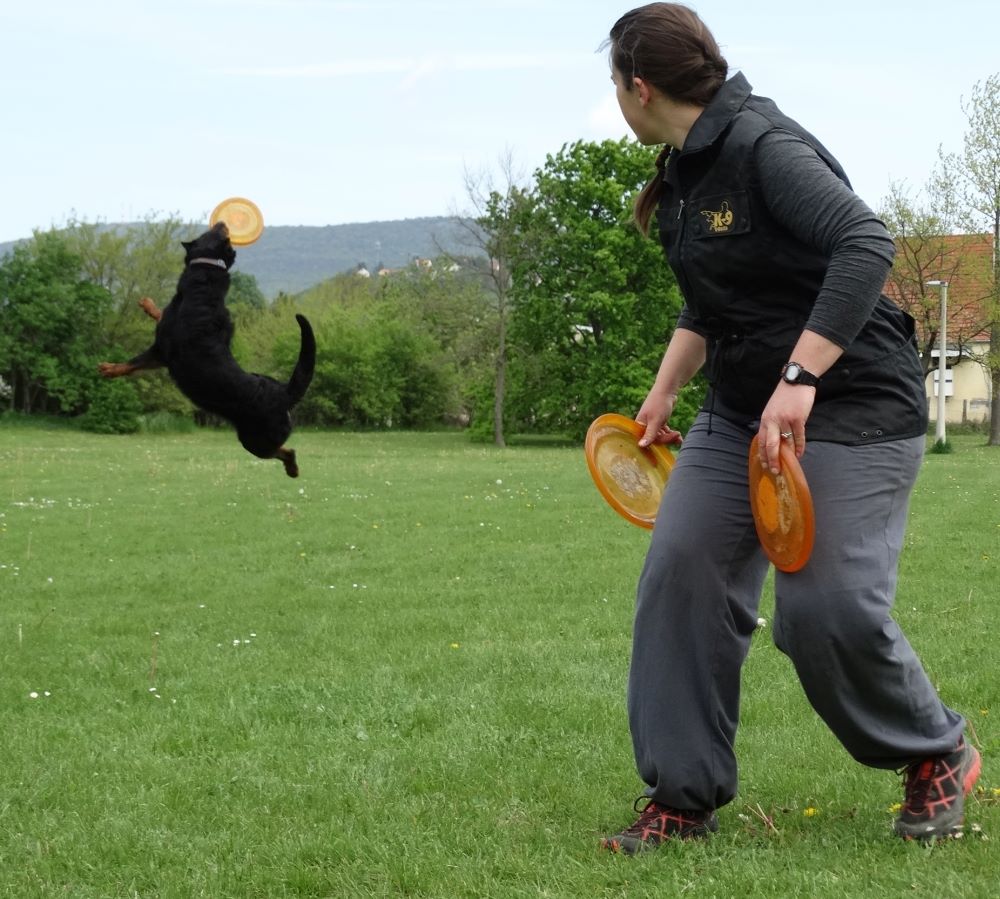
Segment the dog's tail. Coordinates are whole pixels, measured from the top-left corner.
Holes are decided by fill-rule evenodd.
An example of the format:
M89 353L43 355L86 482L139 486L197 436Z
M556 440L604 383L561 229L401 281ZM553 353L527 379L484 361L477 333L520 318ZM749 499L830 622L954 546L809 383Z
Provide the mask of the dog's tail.
M301 333L301 343L299 357L286 389L292 407L302 399L311 381L314 372L316 347L314 333L308 320L302 314L296 314L296 319L299 325Z

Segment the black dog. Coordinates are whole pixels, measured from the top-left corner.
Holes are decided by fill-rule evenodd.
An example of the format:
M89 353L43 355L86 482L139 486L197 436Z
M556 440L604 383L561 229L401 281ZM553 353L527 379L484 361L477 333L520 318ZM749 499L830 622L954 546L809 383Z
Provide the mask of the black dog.
M295 315L302 335L298 360L287 385L267 376L242 371L229 350L234 327L224 301L231 281L228 270L236 258L226 225L221 222L192 242L181 242L186 252L185 263L174 298L161 312L148 297L138 304L157 322L154 345L126 363L100 363L99 370L104 377L116 377L165 366L181 391L200 408L225 418L235 426L241 445L256 457L281 459L289 477L298 477L295 451L283 446L292 431L289 410L303 397L314 373L315 339L309 322L303 315Z

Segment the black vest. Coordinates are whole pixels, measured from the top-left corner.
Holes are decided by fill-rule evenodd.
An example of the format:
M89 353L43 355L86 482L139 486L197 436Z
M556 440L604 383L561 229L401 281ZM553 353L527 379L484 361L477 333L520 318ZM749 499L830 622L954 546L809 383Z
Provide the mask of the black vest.
M661 243L681 289L690 319L681 321L707 338L706 374L711 386L704 405L716 414L753 427L779 381L781 369L802 332L821 287L829 261L824 253L798 240L771 217L755 182L754 145L761 135L775 129L791 132L809 143L839 178L849 185L845 172L821 143L767 99L754 96L746 79L739 73L724 84L693 128L683 151L672 150L665 169L663 193L656 213ZM882 295L865 325L834 366L823 376L806 429L807 439L859 444L910 437L927 431L927 406L923 372L917 355L912 318Z

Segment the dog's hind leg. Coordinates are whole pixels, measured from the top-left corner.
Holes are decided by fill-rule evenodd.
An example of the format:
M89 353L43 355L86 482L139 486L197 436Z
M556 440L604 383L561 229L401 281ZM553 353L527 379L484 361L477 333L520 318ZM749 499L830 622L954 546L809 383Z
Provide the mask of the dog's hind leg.
M148 297L144 297L139 300L138 305L148 315L156 321L160 321L162 314L161 310L156 305L155 301Z
M299 470L297 464L295 451L288 448L280 447L275 454L275 457L282 461L287 475L294 478L299 476Z
M142 353L127 362L119 363L103 362L98 364L98 371L104 378L111 378L127 376L139 371L161 368L164 364L152 346Z

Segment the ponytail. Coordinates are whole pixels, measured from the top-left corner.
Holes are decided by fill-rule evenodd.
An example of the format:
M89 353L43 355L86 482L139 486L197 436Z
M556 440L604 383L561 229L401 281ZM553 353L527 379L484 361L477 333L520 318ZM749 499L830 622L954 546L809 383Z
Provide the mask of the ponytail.
M641 232L648 235L649 231L649 224L663 191L663 181L666 169L667 160L673 148L669 146L663 146L655 161L656 173L647 183L636 197L634 205L634 219Z

